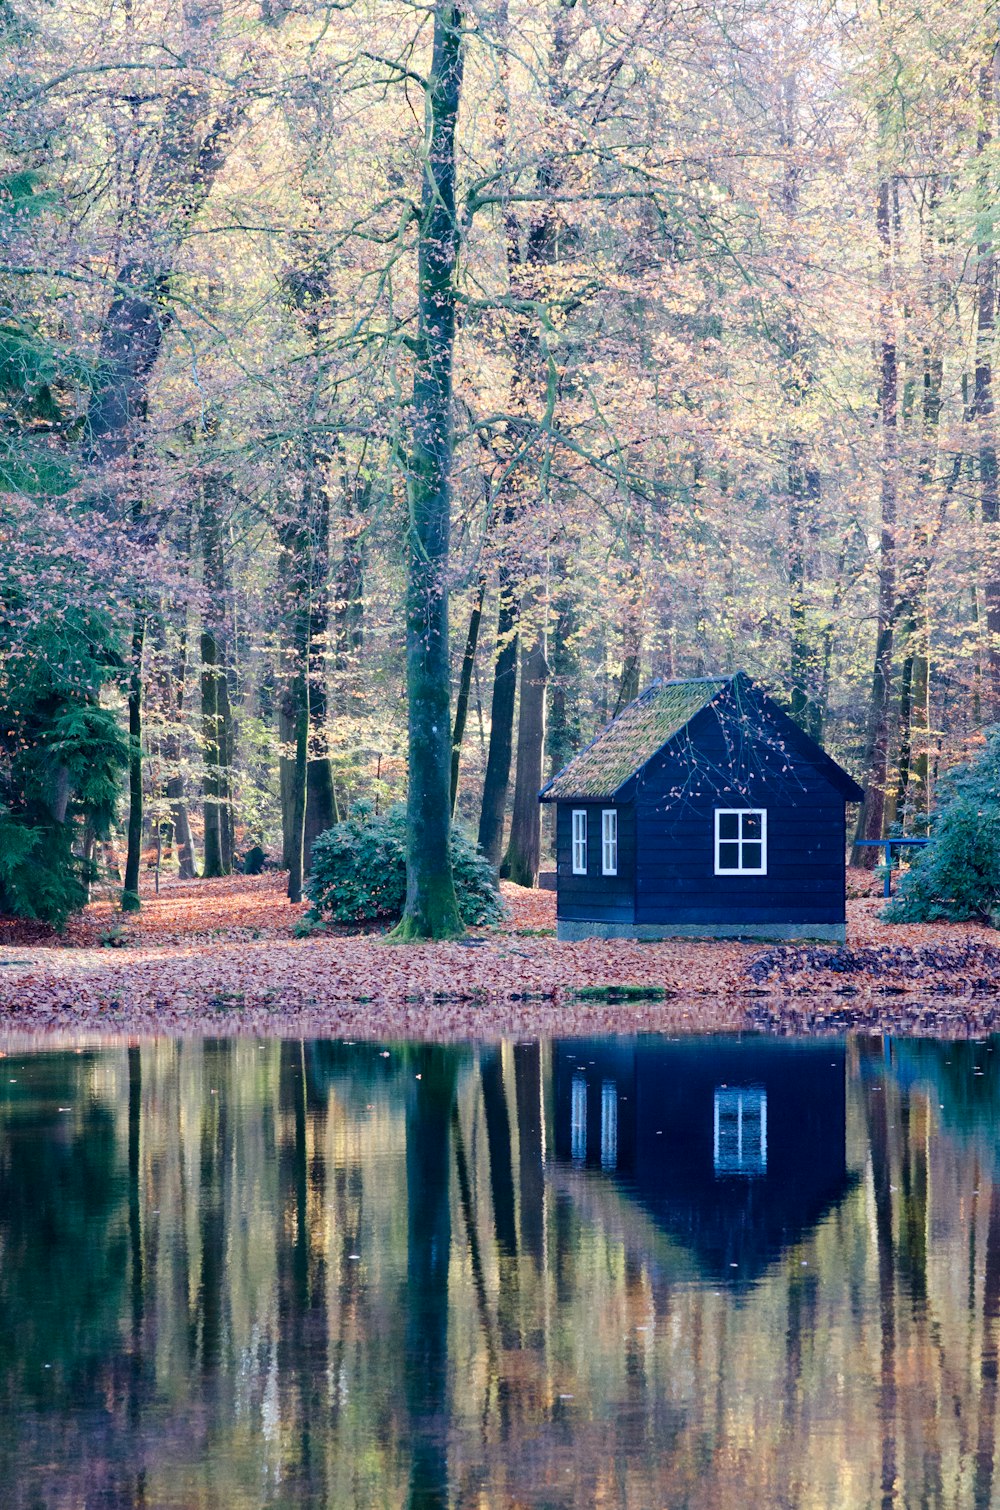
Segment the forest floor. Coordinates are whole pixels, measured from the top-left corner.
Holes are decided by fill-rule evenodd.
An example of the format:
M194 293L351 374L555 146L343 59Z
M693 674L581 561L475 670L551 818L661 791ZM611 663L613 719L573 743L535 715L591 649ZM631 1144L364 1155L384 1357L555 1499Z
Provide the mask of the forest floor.
M159 896L145 893L141 914L123 917L111 899L96 901L59 936L38 925L0 921L0 1035L73 1031L272 1034L450 1038L650 1031L734 1030L761 1027L784 1032L842 1031L848 1027L964 1035L1000 1029L1000 933L975 925L888 925L880 921L875 878L862 871L850 877L847 948L731 942L555 941L555 893L503 885L509 920L456 942L397 946L380 934L343 931L298 939L292 932L304 908L287 903L284 875L163 883Z

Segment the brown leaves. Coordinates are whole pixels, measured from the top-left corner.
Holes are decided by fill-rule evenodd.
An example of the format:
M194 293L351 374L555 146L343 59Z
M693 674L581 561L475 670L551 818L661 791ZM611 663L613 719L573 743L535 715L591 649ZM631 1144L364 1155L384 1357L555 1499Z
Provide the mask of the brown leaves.
M837 969L838 952L806 945L770 950L753 943L666 941L652 944L599 940L560 944L554 938L555 894L502 884L512 917L501 929L473 931L465 942L396 945L377 935L345 932L295 940L291 928L303 909L287 903L280 874L164 884L160 897L144 896L141 915L123 919L109 899L93 904L62 940L22 924L0 933L0 1013L8 1031L345 1033L351 1036L474 1037L511 1033L552 1034L739 1028L800 1018L799 1001L808 1002L811 1022L870 1021L873 1005L883 1020L897 1010L892 995L929 993L929 982L957 996L1000 984L1000 954L995 933L972 925L884 925L877 898L849 901L850 970ZM602 992L625 986L652 988L660 998L626 1002L576 998L581 987ZM100 947L114 929L124 948Z

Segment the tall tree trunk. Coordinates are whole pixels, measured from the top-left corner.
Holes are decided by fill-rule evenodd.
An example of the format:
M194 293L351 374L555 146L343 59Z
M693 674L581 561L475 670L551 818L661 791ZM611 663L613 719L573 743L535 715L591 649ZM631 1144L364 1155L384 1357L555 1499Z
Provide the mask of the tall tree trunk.
M978 429L980 501L984 538L984 591L989 681L989 721L1000 720L1000 485L995 410L992 388L992 363L997 301L997 269L992 227L994 196L990 173L985 166L980 171L979 222L983 227L977 247L977 313L974 409ZM977 155L981 160L988 155L993 142L995 109L995 62L993 58L979 70L980 123L977 141Z
M178 768L182 752L180 728L169 736L165 746L166 760L175 767L166 781L166 795L170 805L173 845L180 879L193 879L196 875L193 844L183 773ZM179 643L168 693L173 705L173 713L178 725L183 725L187 687L188 657L188 637L186 622L181 627Z
M893 193L893 178L886 172L878 184L876 214L879 266L879 321L880 353L878 404L881 434L880 539L876 643L870 699L865 761L865 797L859 813L851 864L873 869L878 862L878 850L861 847L858 841L883 838L888 767L894 619L896 610L896 549L898 376L891 208Z
M226 874L222 833L222 806L221 751L219 693L221 676L217 642L209 626L203 626L200 638L202 733L204 774L202 783L204 820L203 873L204 878L216 878Z
M500 592L497 631L497 646L491 704L490 731L478 839L479 847L495 868L499 868L503 844L504 819L510 775L516 700L518 645L518 604L511 569L502 562L500 570Z
M565 585L559 591L553 605L554 621L549 643L550 687L547 744L549 771L554 774L561 770L578 750L581 743L579 708L580 659L576 644L578 618L575 600ZM569 575L568 562L563 558L554 564L553 580L566 585Z
M329 486L326 472L328 457L315 455L312 462L312 494L313 512L308 635L308 718L309 724L304 831L304 865L307 872L311 868L312 842L339 821L329 744L328 718L329 704L326 675L329 628L329 538L330 516Z
M462 933L450 859L450 675L448 633L448 576L453 438L451 408L458 230L455 214L455 132L462 80L462 7L454 0L435 0L431 73L426 95L426 128L423 195L418 257L418 322L413 394L413 431L408 484L410 512L406 643L409 743L407 890L404 914L395 934L401 938L441 938Z
M484 604L486 587L485 581L481 579L470 617L456 703L452 739L450 794L450 811L453 819L458 795L462 748L467 722L469 705Z
M548 673L544 632L540 627L523 646L521 660L521 686L514 805L510 838L501 873L517 884L532 888L537 886L540 866L541 834L541 811L538 794L543 778L543 761L545 741L545 702Z
M200 642L201 654L202 733L204 750L204 856L203 875L208 878L232 874L232 833L230 787L234 745L233 717L229 692L229 626L227 622L229 584L219 506L220 483L216 477L207 478L203 487L201 528L204 571L204 607Z
M518 624L522 567L510 545L509 535L516 518L513 501L518 465L512 456L502 488L506 498L503 513L504 552L500 566L500 599L489 744L478 844L494 866L498 866L503 849L503 831L512 755L518 652ZM553 150L545 149L535 175L541 207L529 226L523 256L518 222L509 205L505 209L505 242L508 276L513 296L539 298L537 271L556 257L555 197L562 177ZM566 95L564 72L570 46L569 18L578 0L560 0L553 31L548 90L550 107L556 112L564 106ZM510 393L511 413L523 415L539 341L533 328L526 319L516 334ZM499 117L496 138L496 157L502 175L508 167L507 117L504 111ZM501 54L506 57L507 5L499 5L497 21ZM526 426L519 420L511 443L517 448Z
M129 813L127 853L121 904L123 911L136 911L139 907L139 890L143 829L142 696L143 690L143 658L146 627L146 615L141 606L136 608L133 620L130 673L128 695L129 753Z

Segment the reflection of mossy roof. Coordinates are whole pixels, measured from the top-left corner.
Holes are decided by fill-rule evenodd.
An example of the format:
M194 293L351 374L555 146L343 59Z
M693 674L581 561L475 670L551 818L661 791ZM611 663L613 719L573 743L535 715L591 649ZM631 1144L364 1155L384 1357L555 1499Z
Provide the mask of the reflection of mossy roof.
M704 678L688 680L655 682L599 733L593 742L582 751L542 789L541 795L545 800L588 799L598 800L611 797L615 791L649 760L728 684L730 678Z

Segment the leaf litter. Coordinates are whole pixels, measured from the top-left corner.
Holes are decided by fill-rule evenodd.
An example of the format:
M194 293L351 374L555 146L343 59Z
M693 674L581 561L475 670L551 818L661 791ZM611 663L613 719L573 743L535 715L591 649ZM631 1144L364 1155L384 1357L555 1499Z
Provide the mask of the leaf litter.
M720 941L555 940L555 893L502 884L510 916L504 924L452 942L394 945L379 934L341 929L298 939L292 931L305 909L287 902L282 874L163 884L159 896L144 894L141 914L123 917L109 896L93 902L60 936L35 924L0 920L0 1021L7 1034L64 1032L336 1034L373 1037L476 1038L512 1033L549 1034L698 1030L842 1031L846 1028L966 1034L1000 1026L1000 935L980 924L884 924L863 872L849 889L847 948Z

